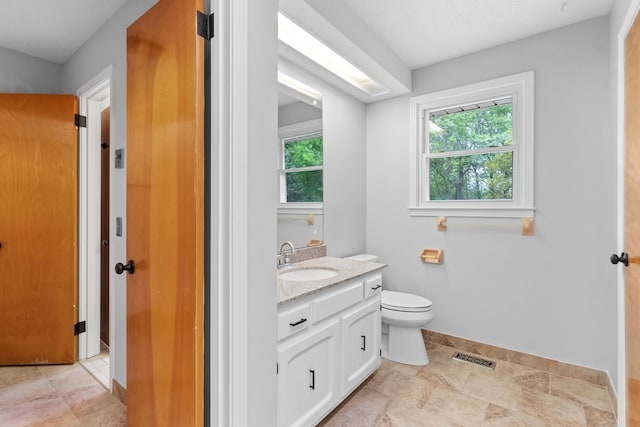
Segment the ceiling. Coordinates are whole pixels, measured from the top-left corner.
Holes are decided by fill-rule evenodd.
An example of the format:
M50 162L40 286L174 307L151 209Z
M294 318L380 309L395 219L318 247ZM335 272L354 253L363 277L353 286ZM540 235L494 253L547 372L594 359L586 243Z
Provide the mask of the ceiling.
M386 96L375 98L364 96L359 91L285 46L279 48L280 56L342 89L366 103L411 91L411 70L456 57L606 14L611 10L613 0L307 0L280 0L281 10L375 79L382 82L390 91ZM15 0L3 2L0 17L0 46L41 58L61 65L112 16L128 0Z
M14 0L2 2L0 17L0 46L43 59L58 64L62 64L98 30L127 0Z
M341 0L370 28L375 29L377 34L410 69L415 69L561 27L608 14L613 4L612 0L410 0Z

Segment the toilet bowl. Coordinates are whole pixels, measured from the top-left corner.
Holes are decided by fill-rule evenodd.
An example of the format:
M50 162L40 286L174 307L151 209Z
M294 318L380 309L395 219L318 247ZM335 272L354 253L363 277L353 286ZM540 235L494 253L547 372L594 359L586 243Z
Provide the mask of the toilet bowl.
M421 330L434 316L432 310L432 301L417 295L407 293L383 290L381 296L382 340L382 356L390 360L411 365L427 365L429 361ZM377 256L368 254L361 254L346 258L357 261L377 261Z
M381 313L382 321L382 353L387 359L406 364L415 365L427 365L429 361L422 335L421 328L431 321L434 316L432 310L432 302L420 296L406 293L383 290L382 295Z

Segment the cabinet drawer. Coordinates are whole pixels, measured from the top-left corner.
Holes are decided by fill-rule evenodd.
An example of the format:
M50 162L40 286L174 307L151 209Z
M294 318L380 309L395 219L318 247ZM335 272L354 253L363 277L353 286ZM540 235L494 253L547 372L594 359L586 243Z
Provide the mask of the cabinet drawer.
M281 340L300 331L307 329L311 323L311 305L307 303L307 304L296 306L278 313L278 340Z
M367 299L373 296L381 293L382 289L382 274L378 274L373 277L366 280L364 286L364 298Z
M319 322L363 300L363 281L358 281L346 285L340 289L325 296L317 298L313 304L313 322Z

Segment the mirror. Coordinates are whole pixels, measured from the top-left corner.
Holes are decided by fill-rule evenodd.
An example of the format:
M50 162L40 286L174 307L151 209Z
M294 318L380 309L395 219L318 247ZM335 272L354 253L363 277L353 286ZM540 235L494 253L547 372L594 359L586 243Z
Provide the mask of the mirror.
M291 241L296 249L324 244L323 176L322 106L319 97L314 98L293 89L288 85L283 84L279 72L278 126L279 132L278 141L280 154L278 163L280 192L277 216L277 252L284 241Z

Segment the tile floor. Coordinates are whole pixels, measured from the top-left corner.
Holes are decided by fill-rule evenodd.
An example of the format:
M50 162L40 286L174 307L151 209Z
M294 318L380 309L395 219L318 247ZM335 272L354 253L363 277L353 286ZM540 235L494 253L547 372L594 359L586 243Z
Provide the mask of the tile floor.
M14 367L0 367L0 426L21 427L25 426L52 427L119 427L126 426L126 407L118 400L79 363L71 365L32 366Z
M110 383L109 378L110 374L109 369L109 353L108 348L102 346L100 354L90 358L80 361L81 364L102 384L105 388L110 389Z
M430 364L422 368L395 363L384 359L378 371L320 424L324 427L386 427L509 426L544 427L579 426L614 427L616 422L606 388L582 381L552 374L506 361L498 361L495 371L452 359L455 348L428 342ZM56 366L0 367L0 426L82 427L105 426L126 427L126 408L79 364Z
M530 427L590 426L613 427L617 424L606 387L552 374L506 361L498 361L494 370L451 359L457 349L430 342L427 346L430 362L426 367L418 367L400 364L383 359L381 366L372 377L326 418L320 425L324 427L348 426L377 427L396 426L401 427L494 426L525 426Z

